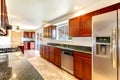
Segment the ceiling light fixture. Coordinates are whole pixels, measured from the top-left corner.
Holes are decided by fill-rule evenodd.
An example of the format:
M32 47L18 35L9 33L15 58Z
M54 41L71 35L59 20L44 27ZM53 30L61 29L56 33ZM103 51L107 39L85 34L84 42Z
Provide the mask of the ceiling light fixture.
M21 31L18 25L16 28L16 32L20 32Z

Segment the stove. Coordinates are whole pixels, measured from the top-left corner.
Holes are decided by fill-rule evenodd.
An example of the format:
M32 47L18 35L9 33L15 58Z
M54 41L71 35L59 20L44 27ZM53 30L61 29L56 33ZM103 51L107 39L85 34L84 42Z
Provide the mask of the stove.
M14 52L20 51L21 50L17 47L13 48L0 48L0 53L3 53Z

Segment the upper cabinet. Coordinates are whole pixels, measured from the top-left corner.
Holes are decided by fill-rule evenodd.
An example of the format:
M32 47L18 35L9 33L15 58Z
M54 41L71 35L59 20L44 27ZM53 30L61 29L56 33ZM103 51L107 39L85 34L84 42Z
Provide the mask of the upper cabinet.
M85 37L93 35L92 34L92 14L87 14L82 16L81 15L80 26L80 33L79 31L80 35L80 36Z
M56 26L50 25L51 26L44 27L43 32L44 37L47 38L56 38Z
M92 30L92 15L90 14L86 14L75 18L70 19L69 22L69 35L73 37L82 37L91 36Z
M79 31L80 33L80 17L76 17L69 20L69 35L73 37L79 37L80 36Z
M35 38L35 32L24 32L24 38Z

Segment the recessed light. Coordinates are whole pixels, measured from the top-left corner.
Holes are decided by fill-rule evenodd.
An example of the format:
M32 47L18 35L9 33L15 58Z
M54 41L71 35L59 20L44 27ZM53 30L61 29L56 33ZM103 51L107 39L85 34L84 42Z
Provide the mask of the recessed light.
M72 9L77 10L80 8L77 6L76 6Z

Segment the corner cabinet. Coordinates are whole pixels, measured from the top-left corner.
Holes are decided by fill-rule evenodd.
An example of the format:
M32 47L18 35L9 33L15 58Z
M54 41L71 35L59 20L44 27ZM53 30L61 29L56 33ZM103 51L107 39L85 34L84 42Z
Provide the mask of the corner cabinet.
M74 52L74 75L81 80L92 80L92 69L91 58L91 54L84 53L78 52Z

